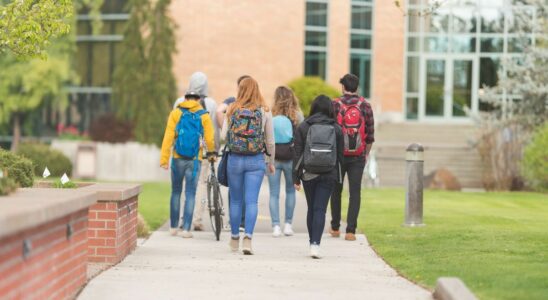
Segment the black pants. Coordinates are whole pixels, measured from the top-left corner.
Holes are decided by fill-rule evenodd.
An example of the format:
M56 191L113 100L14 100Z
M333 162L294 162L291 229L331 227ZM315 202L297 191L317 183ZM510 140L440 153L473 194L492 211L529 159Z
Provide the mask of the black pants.
M308 207L307 214L307 225L310 244L320 245L320 244L325 224L325 217L330 195L332 194L335 186L335 181L331 178L327 176L320 176L309 181L303 181L303 185L306 197Z
M365 157L345 157L342 167L342 173L343 183L345 175L348 174L349 190L349 202L347 218L347 224L346 233L355 233L357 225L357 219L359 214L361 199L361 185L363 173L365 166ZM339 230L341 219L341 195L343 188L343 184L341 183L336 183L335 189L331 198L331 213L332 217L331 226L333 230Z

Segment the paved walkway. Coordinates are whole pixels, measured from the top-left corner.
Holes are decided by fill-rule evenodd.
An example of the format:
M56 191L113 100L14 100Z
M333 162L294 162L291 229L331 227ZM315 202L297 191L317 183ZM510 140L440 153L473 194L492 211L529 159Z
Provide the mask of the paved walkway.
M431 299L430 293L399 276L371 250L364 235L358 235L358 241L350 242L325 236L322 241L322 259L315 260L308 257L308 238L305 227L306 204L303 196L299 193L294 225L297 235L290 237L273 238L270 233L270 220L268 216L268 184L262 187L257 228L253 243L255 255L249 256L231 252L228 247L228 233L224 231L220 242L216 242L211 232L194 233L194 239L185 239L171 236L163 229L154 233L147 241L121 263L99 275L91 281L80 295L80 299L276 299Z

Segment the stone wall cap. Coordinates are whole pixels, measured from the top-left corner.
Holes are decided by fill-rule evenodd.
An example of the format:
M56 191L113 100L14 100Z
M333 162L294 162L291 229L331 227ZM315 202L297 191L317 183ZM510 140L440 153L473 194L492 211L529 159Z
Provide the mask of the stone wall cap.
M439 300L479 300L467 287L459 278L455 277L441 277L437 279L437 284L433 295L434 299Z
M140 194L142 189L141 184L131 183L98 183L81 188L81 190L97 192L97 202L114 201L124 201L134 197Z
M89 207L97 202L97 192L83 189L72 189L34 188L21 188L11 195L0 197L0 239L8 236L60 218Z

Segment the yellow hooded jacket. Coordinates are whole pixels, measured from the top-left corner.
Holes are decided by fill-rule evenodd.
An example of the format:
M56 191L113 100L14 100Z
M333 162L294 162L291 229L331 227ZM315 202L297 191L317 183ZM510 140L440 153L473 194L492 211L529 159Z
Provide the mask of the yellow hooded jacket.
M192 112L195 112L203 108L198 101L192 100L186 100L181 102L177 108L171 111L168 118L165 132L161 149L160 166L168 165L169 161L170 153L173 147L175 139L175 129L181 117L182 113L179 107L188 109ZM204 131L204 138L207 149L213 149L209 151L214 151L215 147L214 140L214 131L213 124L208 113L201 115L202 124ZM203 154L203 147L201 147L198 156L201 161ZM180 156L173 150L173 158L180 158Z

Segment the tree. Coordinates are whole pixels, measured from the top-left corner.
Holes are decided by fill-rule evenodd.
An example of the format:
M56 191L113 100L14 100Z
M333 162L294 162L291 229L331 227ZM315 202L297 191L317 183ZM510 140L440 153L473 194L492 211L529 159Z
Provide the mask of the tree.
M45 49L50 45L50 40L68 33L70 29L70 24L67 20L72 16L73 8L72 0L43 0L39 1L31 0L16 0L10 3L6 0L0 0L0 55L8 51L21 58L45 57Z
M65 84L76 78L76 76L70 65L70 54L66 44L55 46L55 50L49 50L49 55L47 60L36 58L25 61L20 61L12 54L7 54L0 56L0 90L0 123L13 122L13 132L12 151L17 150L21 136L21 123L25 113L35 109L41 105L43 101L48 101L60 108L64 107L67 103L67 94L64 88Z
M480 96L480 100L490 104L491 110L483 113L477 118L480 129L477 147L484 163L486 187L494 189L520 189L524 183L521 174L528 170L522 170L527 166L522 165L523 149L530 141L531 132L535 129L548 121L548 56L548 50L547 45L539 44L535 46L530 45L529 34L534 31L537 36L546 36L548 29L546 18L547 11L544 0L521 0L522 4L533 5L536 9L536 18L532 18L525 10L514 11L513 25L514 29L521 37L523 55L518 58L503 61L503 66L498 73L498 83L493 87L483 86L484 93ZM537 19L536 25L530 21Z
M174 34L175 25L167 12L171 0L159 0L154 3L144 0L132 0L130 18L128 22L124 36L123 49L124 54L115 70L113 85L113 99L118 116L133 123L135 136L138 141L145 143L161 144L166 117L176 96L176 84L172 69L173 62L172 57L176 50L176 44Z

